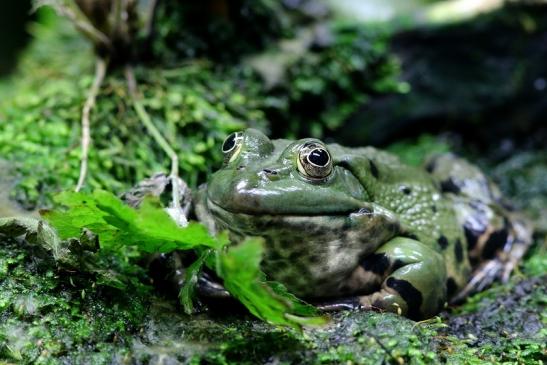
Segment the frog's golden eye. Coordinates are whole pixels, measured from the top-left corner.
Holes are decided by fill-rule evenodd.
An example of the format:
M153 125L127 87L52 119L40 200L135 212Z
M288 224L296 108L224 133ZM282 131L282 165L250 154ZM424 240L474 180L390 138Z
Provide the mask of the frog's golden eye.
M225 164L232 161L239 155L243 141L243 133L239 132L236 132L229 135L224 141L222 147L222 151L224 155Z
M332 160L328 151L323 145L313 142L304 144L299 152L298 165L298 171L304 176L311 179L324 179L330 175L332 171Z

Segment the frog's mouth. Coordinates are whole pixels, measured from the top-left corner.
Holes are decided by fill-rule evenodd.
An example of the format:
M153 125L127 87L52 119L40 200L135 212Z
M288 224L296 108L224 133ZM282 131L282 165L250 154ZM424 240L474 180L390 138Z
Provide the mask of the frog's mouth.
M299 216L303 217L330 216L346 216L359 210L361 204L350 207L334 207L331 205L326 208L328 209L314 210L304 208L302 209L285 206L279 209L273 209L263 208L258 205L255 205L246 210L247 206L232 206L228 207L218 203L209 197L207 199L207 205L210 211L214 214L235 216L236 215L240 215L258 218L261 216Z
M289 213L279 213L275 214L267 213L261 214L254 212L251 213L247 212L228 209L216 203L212 199L207 199L207 208L214 218L217 229L221 230L226 229L243 236L248 235L269 236L292 232L304 232L311 236L324 234L323 230L343 229L342 227L347 224L347 220L351 213L355 213L356 209L348 210L341 210L333 212L317 214Z

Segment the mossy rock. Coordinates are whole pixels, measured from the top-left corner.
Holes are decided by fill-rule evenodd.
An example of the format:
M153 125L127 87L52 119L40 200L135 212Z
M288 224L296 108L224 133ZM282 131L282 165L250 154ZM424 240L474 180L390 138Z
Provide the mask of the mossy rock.
M546 276L541 276L525 280L515 279L510 286L497 285L473 298L466 304L431 320L417 323L397 315L368 312L344 312L333 315L328 325L298 333L263 323L236 309L231 310L226 307L191 316L183 314L178 304L152 291L109 289L78 273L58 271L52 260L37 247L23 241L1 236L0 243L0 359L5 362L54 364L68 362L105 364L112 363L175 363L250 364L275 362L313 364L365 363L369 364L396 363L424 364L431 363L497 363L503 361L539 364L546 348L545 318L541 311L547 300Z

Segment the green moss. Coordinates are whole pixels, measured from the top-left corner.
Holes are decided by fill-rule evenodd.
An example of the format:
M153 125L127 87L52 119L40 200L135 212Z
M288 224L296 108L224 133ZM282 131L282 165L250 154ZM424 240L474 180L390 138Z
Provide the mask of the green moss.
M312 136L317 138L328 137L331 132L341 127L347 119L367 103L371 95L404 92L405 85L398 82L399 70L399 63L388 51L389 34L379 29L369 28L359 24L334 23L328 25L332 38L332 43L314 50L287 66L283 81L270 91L270 104L276 107L268 109L268 115L272 120L285 119L286 123L272 125L273 135L281 137L305 137Z
M69 189L74 186L78 176L80 151L79 147L81 110L86 90L91 85L92 67L89 61L90 52L82 41L78 41L74 34L67 35L66 25L62 22L51 29L37 25L35 46L28 53L14 81L15 96L0 106L0 155L14 164L20 181L13 195L28 208L47 205L52 193L61 189ZM258 107L254 78L239 70L219 74L210 63L196 61L177 68L165 69L136 68L136 75L141 91L145 97L143 103L160 129L179 154L182 177L193 186L211 169L222 160L217 147L228 133L250 126L264 128L266 124L263 113ZM169 161L145 130L132 108L122 74L115 72L106 80L92 115L92 147L89 159L89 174L88 187L120 192L136 182L159 170L168 170ZM53 47L63 55L46 62L42 59L45 46ZM65 68L59 64L68 54L73 54L71 66Z
M28 247L24 242L0 236L0 268L7 268L8 274L3 274L0 279L0 360L27 363L59 363L63 357L68 356L74 361L82 352L96 359L98 363L109 363L112 355L118 353L120 345L128 341L127 334L136 331L146 313L145 303L143 293L138 290L122 292L98 286L92 279L76 273L63 272L55 269L54 261L37 248Z

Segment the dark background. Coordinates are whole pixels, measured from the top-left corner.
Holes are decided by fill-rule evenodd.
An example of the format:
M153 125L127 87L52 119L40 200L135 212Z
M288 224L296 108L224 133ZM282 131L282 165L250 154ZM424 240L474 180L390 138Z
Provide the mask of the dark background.
M27 23L35 15L31 13L32 5L30 0L13 0L11 1L4 1L0 13L0 78L10 73L15 67L19 53L29 41L30 37L26 29Z

